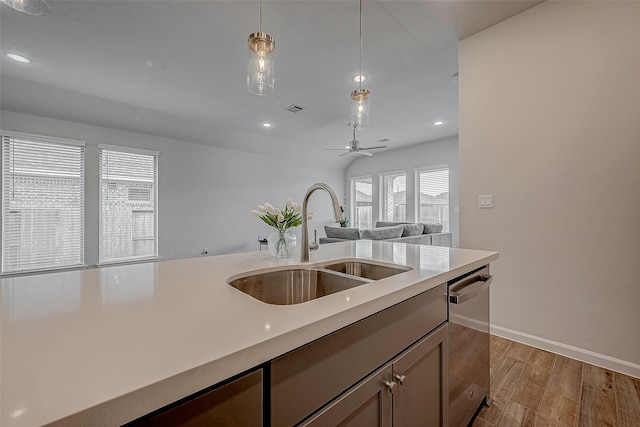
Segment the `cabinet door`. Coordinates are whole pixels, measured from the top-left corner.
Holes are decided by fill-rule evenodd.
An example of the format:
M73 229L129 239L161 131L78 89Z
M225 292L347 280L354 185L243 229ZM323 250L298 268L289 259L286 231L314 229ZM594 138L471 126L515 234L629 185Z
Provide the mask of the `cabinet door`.
M137 427L145 426L169 427L167 426L194 427L216 426L223 427L252 426L263 426L262 408L263 404L262 369L248 374L187 401L174 407L158 413L141 421L131 424Z
M447 417L448 411L448 324L444 324L401 355L393 361L393 369L394 381L398 383L397 389L393 396L393 427L438 426L449 426Z
M391 383L392 371L390 363L365 379L317 414L301 424L302 426L323 427L390 427L392 422L392 400L393 384L390 389L386 384Z

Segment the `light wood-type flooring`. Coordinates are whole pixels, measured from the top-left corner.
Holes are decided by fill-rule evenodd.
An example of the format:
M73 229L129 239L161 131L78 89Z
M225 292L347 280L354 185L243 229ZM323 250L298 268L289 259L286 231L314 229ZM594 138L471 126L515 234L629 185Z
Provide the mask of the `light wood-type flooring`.
M492 335L491 340L491 395L494 401L490 407L483 407L472 427L503 426L511 427L522 426L573 426L596 427L614 426L625 427L640 427L640 379L631 377Z

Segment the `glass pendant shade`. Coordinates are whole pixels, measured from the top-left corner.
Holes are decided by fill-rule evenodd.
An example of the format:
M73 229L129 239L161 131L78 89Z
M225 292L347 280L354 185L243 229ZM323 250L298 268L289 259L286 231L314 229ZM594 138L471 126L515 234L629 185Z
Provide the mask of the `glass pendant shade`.
M247 76L247 89L252 93L258 95L266 95L272 93L274 89L275 77L275 60L274 55L275 45L275 41L268 33L258 32L250 35L248 40L249 52Z
M351 113L351 124L354 129L364 129L369 123L369 98L370 92L366 89L358 89L353 91L351 95L352 100Z
M37 16L41 16L48 15L51 11L51 9L47 3L43 0L0 0L1 3L5 4L14 9L31 15Z

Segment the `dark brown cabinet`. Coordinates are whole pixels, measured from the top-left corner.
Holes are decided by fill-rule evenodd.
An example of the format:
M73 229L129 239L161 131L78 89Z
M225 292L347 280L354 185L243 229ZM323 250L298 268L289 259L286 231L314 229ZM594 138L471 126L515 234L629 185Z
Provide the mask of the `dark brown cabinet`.
M419 425L432 426L448 426L446 406L448 405L447 374L447 341L448 331L446 323L410 348L386 365L350 389L324 409L302 424L309 427L350 426L374 427L378 426L411 427Z
M197 396L133 423L130 425L149 427L153 426L162 427L206 427L263 426L263 370L259 369L220 386L216 387Z
M448 404L447 385L447 316L446 283L384 310L271 361L270 401L271 427L289 427L303 422L345 398L328 417L336 417L345 410L354 418L345 425L370 425L356 421L375 413L380 413L380 420L386 419L387 396L381 391L386 383L375 380L369 384L369 375L389 365L391 371L386 380L398 395L393 404L394 408L409 408L401 414L394 410L388 415L397 419L396 425L412 425L404 419L414 419L413 412L427 410L428 414L421 414L438 420L433 425L446 425L444 403ZM313 425L332 425L332 423L319 420ZM394 378L405 374L406 381ZM429 398L420 400L420 392Z

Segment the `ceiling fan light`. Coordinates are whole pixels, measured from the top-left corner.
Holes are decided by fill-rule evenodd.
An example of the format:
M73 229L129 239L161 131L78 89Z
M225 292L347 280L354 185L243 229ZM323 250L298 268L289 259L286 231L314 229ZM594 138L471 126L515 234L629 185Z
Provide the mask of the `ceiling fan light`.
M364 129L369 123L369 100L370 92L366 89L357 89L351 93L352 102L351 107L351 126L355 129Z
M272 93L274 89L275 77L275 60L274 56L275 44L275 40L271 35L261 32L251 33L248 39L249 55L248 59L247 80L247 89L252 93L258 95L266 95Z
M0 2L16 10L30 15L37 16L44 16L50 14L51 10L50 6L43 0L0 0Z

